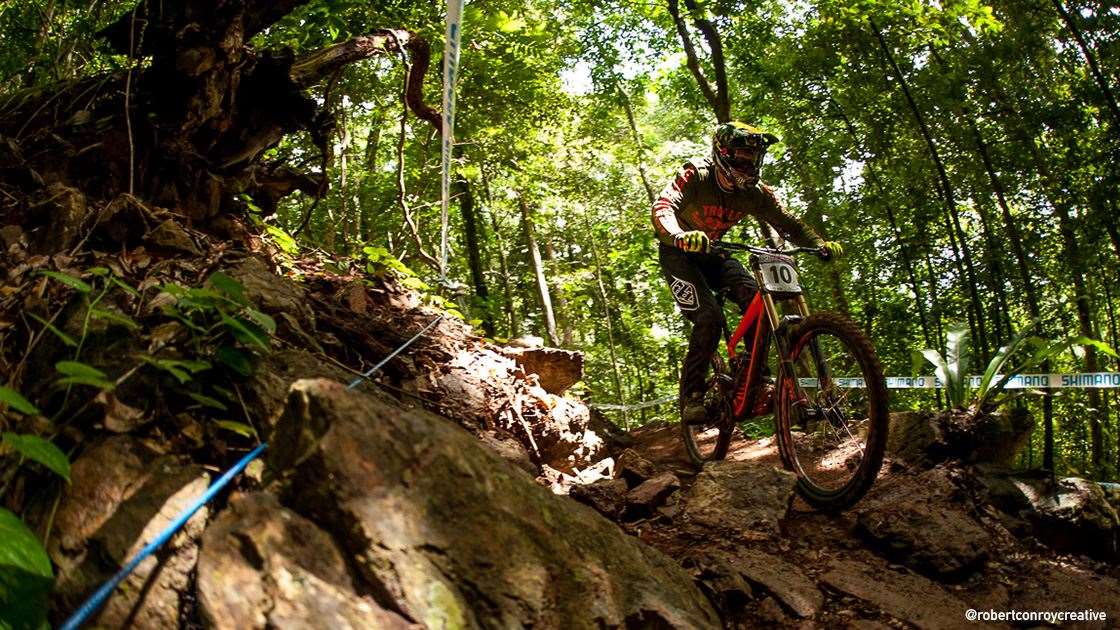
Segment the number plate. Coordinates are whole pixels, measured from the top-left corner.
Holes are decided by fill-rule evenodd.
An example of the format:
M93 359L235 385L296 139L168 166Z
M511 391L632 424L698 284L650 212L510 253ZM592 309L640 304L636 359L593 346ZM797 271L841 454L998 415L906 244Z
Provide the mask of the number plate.
M763 277L764 287L768 292L775 293L798 294L802 292L797 273L791 259L784 257L759 256L759 267Z

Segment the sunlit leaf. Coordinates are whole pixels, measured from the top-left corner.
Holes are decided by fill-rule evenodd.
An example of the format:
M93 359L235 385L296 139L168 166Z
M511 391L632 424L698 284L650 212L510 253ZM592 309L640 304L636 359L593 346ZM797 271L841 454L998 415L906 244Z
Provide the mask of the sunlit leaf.
M39 273L83 293L90 293L92 290L92 286L82 280L61 272L47 271L40 271Z
M223 420L216 422L216 425L221 428L238 434L244 437L251 438L256 437L256 431L250 426L246 424L233 421Z
M49 441L34 435L5 432L3 436L3 443L11 447L29 460L39 463L68 481L70 480L70 464L68 458L59 448Z

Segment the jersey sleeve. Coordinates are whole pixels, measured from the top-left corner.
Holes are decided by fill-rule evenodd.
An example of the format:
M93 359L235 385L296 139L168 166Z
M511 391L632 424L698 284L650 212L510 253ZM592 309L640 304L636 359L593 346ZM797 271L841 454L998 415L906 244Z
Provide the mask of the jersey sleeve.
M696 167L691 164L686 164L671 182L667 185L653 205L652 210L652 220L658 236L665 240L671 240L677 235L684 231L677 218L678 214L692 192L693 184L697 179L698 175Z
M814 230L797 217L789 213L778 200L773 188L765 184L759 184L760 193L761 191L758 216L773 227L785 239L799 246L806 247L821 247L824 243L823 238Z

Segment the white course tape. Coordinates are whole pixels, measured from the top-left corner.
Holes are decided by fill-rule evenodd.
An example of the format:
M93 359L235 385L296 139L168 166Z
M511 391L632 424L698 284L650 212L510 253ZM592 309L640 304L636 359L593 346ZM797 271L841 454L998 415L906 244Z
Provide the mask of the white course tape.
M440 270L441 278L446 279L446 270L449 253L448 236L451 162L453 142L455 95L455 83L459 58L460 31L462 0L448 0L446 32L446 44L443 62L443 84L442 159L441 200L441 247Z
M618 404L592 403L588 406L601 410L606 410L610 411L617 410L624 410L628 411L657 406L663 404L677 400L677 395L672 395L655 400L627 405Z
M1097 372L1093 373L1030 374L1020 374L1011 378L1005 386L1006 389L1085 389L1120 388L1120 372ZM934 389L943 387L942 381L934 376L919 376L915 377L886 377L886 384L888 389ZM628 411L661 405L676 400L677 396L673 395L654 400L627 405L598 403L589 403L591 407L606 411L623 410ZM863 388L867 385L863 378L835 377L838 386L842 388ZM818 379L802 378L798 382L804 387L817 387ZM974 375L970 377L970 388L977 388L980 384L982 376ZM1001 380L1002 375L996 375L992 381L993 385Z
M1038 374L1019 374L1011 378L1004 387L1008 389L1017 389L1120 388L1120 373L1108 372L1090 373ZM944 387L942 381L934 376L920 376L916 377L886 377L887 387L893 389L932 389ZM852 378L836 377L837 386L844 388L865 388L865 381L861 378ZM817 379L802 378L798 380L803 387L817 387ZM969 386L973 388L979 387L982 377L977 374L970 377ZM993 385L1001 380L1002 375L997 375L990 381Z

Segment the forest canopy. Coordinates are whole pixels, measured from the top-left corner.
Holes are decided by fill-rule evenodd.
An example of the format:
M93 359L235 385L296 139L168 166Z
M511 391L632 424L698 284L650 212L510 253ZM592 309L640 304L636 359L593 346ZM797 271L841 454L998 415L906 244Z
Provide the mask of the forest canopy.
M1081 336L1118 346L1120 231L1116 197L1120 175L1120 9L1105 2L1075 0L728 2L619 0L544 2L473 0L463 10L448 278L468 287L463 293L441 292L483 335L504 340L531 334L587 356L582 395L594 402L635 403L673 395L687 335L656 262L649 206L685 160L706 155L716 121L749 121L780 137L762 173L791 211L847 251L835 264L806 263L801 273L813 309L847 311L866 328L892 377L933 373L916 352L944 347L957 322L964 326L974 371L1022 333L1050 340ZM440 72L424 71L426 46L436 71L443 46L444 8L440 3L331 1L226 3L216 10L240 19L236 42L217 57L183 55L190 45L232 40L177 29L199 2L140 4L109 0L11 0L0 5L1 169L14 159L63 149L79 161L86 146L53 140L48 132L149 105L162 106L158 118L131 116L128 136L106 136L92 152L115 150L124 166L83 165L108 183L104 193L148 193L154 203L181 204L200 226L230 212L247 216L291 257L312 248L369 262L371 270L394 269L433 295L439 293L440 141L428 102L438 103ZM1066 389L1018 397L1037 424L1020 464L1114 480L1120 467L1120 402L1115 389ZM204 117L212 101L159 97L159 74L185 65L266 112L258 118ZM1120 361L1098 346L1075 344L1037 369L1047 373L1120 371ZM674 404L610 413L629 425L676 417ZM894 406L917 408L949 404L935 392L898 390ZM763 242L753 223L742 239ZM351 56L329 64L325 52Z

